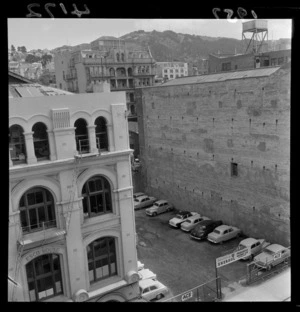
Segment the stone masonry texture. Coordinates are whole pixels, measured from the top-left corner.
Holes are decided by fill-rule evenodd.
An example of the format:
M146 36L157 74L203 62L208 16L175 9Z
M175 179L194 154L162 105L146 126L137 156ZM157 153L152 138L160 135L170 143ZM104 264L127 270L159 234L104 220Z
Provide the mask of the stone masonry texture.
M270 76L238 79L219 82L170 86L150 87L137 90L137 109L139 126L140 150L144 191L160 199L166 199L173 203L176 209L195 211L213 219L221 219L223 223L239 227L245 235L257 238L264 238L271 242L289 246L290 240L290 66L284 66ZM237 164L238 176L231 176L231 162Z

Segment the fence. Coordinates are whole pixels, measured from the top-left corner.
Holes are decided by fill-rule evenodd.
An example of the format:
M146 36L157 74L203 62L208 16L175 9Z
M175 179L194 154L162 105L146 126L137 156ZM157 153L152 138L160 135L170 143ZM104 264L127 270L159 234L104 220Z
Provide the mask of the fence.
M200 285L196 287L185 292L168 299L163 301L164 302L200 302L198 301L204 302L208 302L219 301L221 298L221 281L220 277L218 277L206 283Z
M266 270L262 268L256 266L254 261L248 264L247 265L247 273L246 284L249 285L254 283L255 282L269 278L273 275L281 272L290 266L290 256L284 260L282 263L278 264L273 268L270 270Z

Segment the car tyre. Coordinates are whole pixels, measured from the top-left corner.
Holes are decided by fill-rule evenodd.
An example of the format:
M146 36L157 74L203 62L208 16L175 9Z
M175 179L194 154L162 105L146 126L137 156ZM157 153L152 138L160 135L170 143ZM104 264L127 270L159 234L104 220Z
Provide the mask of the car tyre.
M157 301L158 300L162 298L162 294L158 294L156 297Z
M155 212L154 211L153 216L157 216L157 212Z

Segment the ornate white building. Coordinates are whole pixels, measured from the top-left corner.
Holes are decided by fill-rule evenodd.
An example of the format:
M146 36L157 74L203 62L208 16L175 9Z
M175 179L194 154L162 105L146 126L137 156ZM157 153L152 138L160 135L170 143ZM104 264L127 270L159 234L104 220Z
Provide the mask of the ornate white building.
M135 228L132 192L132 184L128 130L125 92L76 94L35 84L10 84L9 88L10 182L9 221L8 301L129 301L139 296Z

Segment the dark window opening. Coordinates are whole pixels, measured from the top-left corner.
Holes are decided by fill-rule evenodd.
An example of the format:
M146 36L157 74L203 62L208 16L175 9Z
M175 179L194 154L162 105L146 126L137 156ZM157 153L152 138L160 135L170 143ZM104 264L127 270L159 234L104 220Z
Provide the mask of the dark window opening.
M26 163L26 154L25 139L23 133L24 132L22 127L18 125L14 125L10 127L9 132L9 146L11 158L13 165L21 164L22 163Z
M60 264L60 259L59 255L53 254L47 254L38 257L31 261L26 265L26 271L28 284L28 288L30 301L41 301L64 293L63 292L62 278Z
M20 212L20 217L21 225L23 233L27 233L41 230L53 227L56 227L56 222L55 213L54 202L53 198L51 194L48 190L41 188L33 188L25 193L21 198L19 206Z
M111 192L109 183L104 177L97 176L88 180L85 184L82 190L83 202L83 210L85 218L90 218L95 216L112 212L112 207Z
M231 69L231 62L227 62L229 63L222 63L222 71L230 71Z
M106 237L95 240L87 246L88 266L89 275L89 279L91 283L107 278L111 276L117 275L117 262L115 240L113 237Z
M108 139L107 126L106 121L104 117L99 117L95 120L96 130L96 142L98 150L107 151L108 149Z
M231 176L238 176L238 164L236 163L231 163Z
M89 153L89 139L87 129L87 124L85 120L80 118L81 119L76 120L75 125L74 123L75 130L76 148L79 153Z
M43 123L39 122L32 127L33 135L33 139L35 155L38 161L41 160L49 159L50 151L49 153L49 148L48 135L46 126Z

